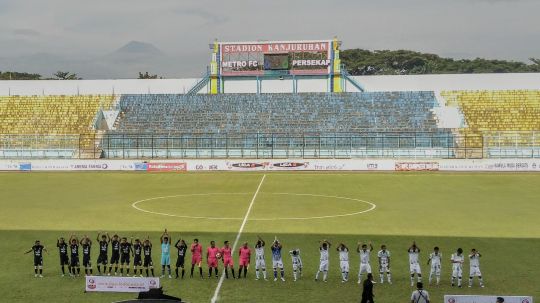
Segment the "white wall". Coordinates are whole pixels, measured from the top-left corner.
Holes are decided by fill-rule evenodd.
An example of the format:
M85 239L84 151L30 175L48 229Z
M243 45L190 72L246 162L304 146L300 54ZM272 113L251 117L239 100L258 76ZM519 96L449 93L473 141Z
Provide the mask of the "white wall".
M428 91L453 90L498 90L521 89L540 89L540 73L530 73L526 74L476 74L442 75L388 76L359 76L354 78L363 85L367 91L415 91L419 90ZM177 93L186 93L199 79L189 78L188 79L124 80L68 80L0 81L0 95L66 95L89 94L112 94L113 90L115 94ZM229 81L225 81L225 93L252 93L256 92L256 85L255 80L245 81ZM273 92L292 92L292 80L263 80L262 85L262 92L268 93ZM312 80L301 80L298 84L298 92L324 92L328 90L328 80L314 79ZM352 84L347 84L348 91L354 91ZM200 91L206 93L206 88Z

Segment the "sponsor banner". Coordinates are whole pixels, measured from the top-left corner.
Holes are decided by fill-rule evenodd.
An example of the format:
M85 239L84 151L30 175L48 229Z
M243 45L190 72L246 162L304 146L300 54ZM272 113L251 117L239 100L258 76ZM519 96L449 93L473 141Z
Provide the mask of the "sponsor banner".
M187 164L184 162L149 162L151 163L147 163L147 171L152 172L160 172L187 171Z
M446 171L508 171L512 172L527 171L540 171L540 159L492 159L470 160L459 160L439 160L440 165L439 169Z
M19 170L22 171L31 171L32 169L32 163L20 163L19 166Z
M492 303L496 302L497 297L501 297L504 299L504 303L533 303L533 298L529 296L489 296L467 295L444 295L444 303Z
M432 162L396 162L395 165L395 170L398 171L438 171L439 169L439 163L434 161L430 161Z
M239 44L241 43L229 44L225 43L221 44L221 52L225 54L232 53L277 53L302 52L325 52L330 50L330 43L326 41L321 42L288 42L280 43L282 42L256 43L251 43Z
M160 282L159 278L128 277L95 276L86 276L86 292L146 292L153 288L160 288Z

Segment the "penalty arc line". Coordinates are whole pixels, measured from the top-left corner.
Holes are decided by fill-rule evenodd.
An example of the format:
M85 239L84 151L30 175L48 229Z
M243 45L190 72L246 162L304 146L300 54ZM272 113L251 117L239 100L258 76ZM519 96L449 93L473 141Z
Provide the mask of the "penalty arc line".
M233 245L232 249L233 255L236 250L236 247L239 241L241 235L246 224L248 220L249 215L251 211L257 196L264 181L266 177L266 174L264 174L254 194L249 206L243 219L243 221L238 232ZM213 303L217 302L218 296L224 280L225 276L224 272L222 272L220 279L216 288L213 296L211 300L211 303Z

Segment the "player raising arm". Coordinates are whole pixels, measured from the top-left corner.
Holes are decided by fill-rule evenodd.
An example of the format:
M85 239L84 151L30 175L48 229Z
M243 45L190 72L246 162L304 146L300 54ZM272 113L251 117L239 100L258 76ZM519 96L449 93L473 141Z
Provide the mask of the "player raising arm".
M323 282L327 282L327 277L329 265L329 251L331 244L330 242L325 239L319 242L320 246L319 248L320 254L320 263L319 268L316 274L315 281L318 281L319 276L320 272L323 272Z
M410 273L411 287L415 286L414 285L414 276L416 273L417 277L417 282L422 282L422 277L419 259L420 248L417 246L415 241L414 240L411 246L410 246L408 250L410 267Z
M201 264L202 266L202 247L199 243L198 239L196 237L191 245L191 246L190 250L192 254L192 261L190 278L193 278L193 274L195 265L198 266L201 280L203 278L203 274Z
M472 248L470 256L469 254L470 268L469 283L469 287L472 287L473 281L473 277L476 276L478 277L480 285L483 289L484 285L480 269L479 258L482 256L476 249Z
M26 251L25 254L27 254L31 252L33 252L34 258L34 265L35 277L38 277L43 278L43 251L47 252L48 255L48 253L47 249L42 245L41 244L39 240L36 240L35 243L30 250ZM38 276L38 272L39 270L39 274Z
M171 246L170 241L172 240L167 231L167 229L166 228L160 238L161 246L161 261L162 273L161 277L163 278L165 274L165 269L167 266L168 272L168 276L171 280L172 276L171 277L170 257L170 248Z
M248 246L248 242L244 242L244 243L241 248L240 246L239 253L239 262L238 279L242 278L241 277L242 269L244 274L244 278L248 277L247 276L247 273L250 262L251 254L251 250Z
M185 258L187 249L187 245L183 239L179 239L175 244L175 246L177 249L177 259L176 266L175 270L176 278L179 278L179 268L181 268L182 269L181 274L182 279L184 278L185 272L185 267L184 269L185 263Z
M431 265L430 273L428 281L431 286L432 279L434 274L436 277L436 285L439 285L440 281L441 269L441 265L442 253L439 252L439 247L434 247L434 251L430 254L427 264L427 265Z
M337 250L339 254L340 265L340 269L342 274L342 283L344 283L348 281L349 268L349 249L344 243L340 243L337 248Z
M272 256L273 267L274 277L274 281L277 281L277 269L279 268L281 272L281 279L284 283L285 281L284 275L284 270L281 251L282 251L282 245L278 240L276 236L275 239L271 248Z
M154 277L154 271L152 257L152 244L149 238L149 236L147 236L147 237L143 243L143 250L144 258L143 267L145 268L146 276L147 277L149 277L149 268L151 271L152 277Z
M453 269L452 268L452 273L451 286L453 287L455 284L455 280L457 277L458 281L458 287L461 288L462 286L462 268L464 261L463 250L459 247L456 252L456 253L452 254L451 257L451 261Z
M256 280L259 280L259 271L260 269L263 273L263 277L266 282L267 280L266 268L264 250L265 242L259 235L255 246L256 272Z
M81 244L83 251L83 266L85 270L85 275L92 275L93 271L91 263L91 250L92 242L89 238L88 236L84 235L81 240Z
M386 245L382 244L384 245L381 245L381 249L378 253L379 266L380 280L382 284L384 281L384 274L386 271L386 274L387 280L389 284L392 284L391 278L390 263L390 253L387 249Z
M61 268L62 272L62 277L66 276L65 275L65 266L69 266L68 247L63 237L57 239L57 248L59 249L60 263Z
M371 267L370 264L370 254L373 249L372 243L370 241L369 244L369 248L368 250L368 245L358 242L357 249L358 254L359 252L360 258L360 267L358 275L358 284L361 284L362 278L362 274L364 273L368 274L372 273Z
M105 274L108 260L108 246L111 240L108 234L108 233L103 234L99 233L98 234L96 239L99 244L99 255L97 261L97 268L100 275L101 273L101 265L103 265L103 274Z

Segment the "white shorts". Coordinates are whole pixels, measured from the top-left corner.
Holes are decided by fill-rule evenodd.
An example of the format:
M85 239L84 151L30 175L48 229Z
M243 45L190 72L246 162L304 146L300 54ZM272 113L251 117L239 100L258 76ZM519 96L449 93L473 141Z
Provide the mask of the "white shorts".
M387 263L381 263L380 265L379 272L382 273L386 272L390 272L390 270Z
M328 260L321 260L320 262L319 271L328 271L329 265L329 264Z
M413 273L420 274L421 274L421 270L420 265L419 263L410 263L410 274L415 274Z
M340 261L340 268L342 272L349 272L349 261Z
M482 276L480 269L478 266L471 266L470 269L470 275L468 276L472 277L477 276Z
M453 277L462 277L462 267L460 266L458 267L453 267L452 274Z
M273 262L273 267L274 269L278 268L283 269L283 264L282 260L275 260L271 261Z
M293 263L293 269L294 271L301 270L302 268L302 263Z
M440 275L441 273L441 265L439 264L431 264L431 269L430 273L431 275L435 274L436 275Z
M371 272L371 267L369 263L361 263L360 266L359 274L367 273L371 273L372 271Z
M265 260L263 259L258 259L256 260L256 264L255 268L258 269L266 269Z

